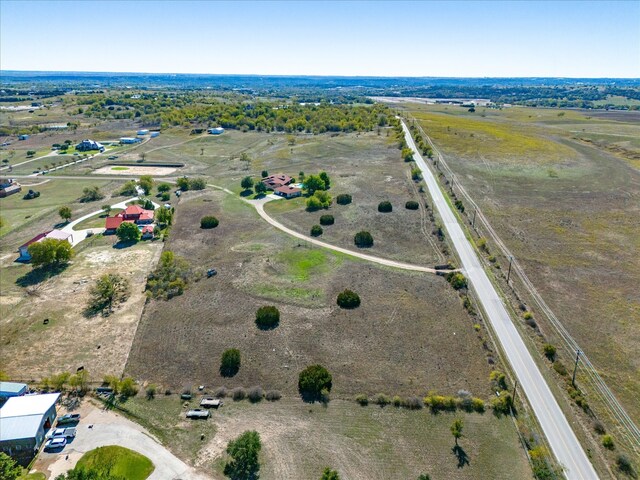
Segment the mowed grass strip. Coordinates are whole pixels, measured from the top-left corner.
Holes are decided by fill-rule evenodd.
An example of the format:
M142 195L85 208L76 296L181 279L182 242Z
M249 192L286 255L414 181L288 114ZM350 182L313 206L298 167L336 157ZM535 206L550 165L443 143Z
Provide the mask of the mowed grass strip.
M77 467L83 467L86 469L95 469L104 474L110 473L115 476L121 476L129 480L144 480L153 472L155 468L152 462L146 457L138 453L123 447L117 446L106 446L104 447L99 447L84 454L78 462Z

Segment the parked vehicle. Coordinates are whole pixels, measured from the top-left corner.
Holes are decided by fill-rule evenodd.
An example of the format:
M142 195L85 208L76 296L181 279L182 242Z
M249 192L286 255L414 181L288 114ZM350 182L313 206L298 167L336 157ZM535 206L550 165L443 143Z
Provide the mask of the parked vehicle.
M57 421L58 425L68 424L72 423L76 423L80 421L80 414L74 413L76 414L67 414L60 417L58 417Z
M218 408L223 404L221 400L216 398L207 397L203 397L200 403L201 408L202 407L209 408Z
M183 400L191 400L192 398L192 394L188 393L182 393L180 398Z
M67 441L65 437L51 437L45 444L45 450L51 450L55 449L62 448L67 445Z
M210 412L208 410L197 408L198 409L193 409L188 411L186 415L187 418L196 419L206 419L210 416Z

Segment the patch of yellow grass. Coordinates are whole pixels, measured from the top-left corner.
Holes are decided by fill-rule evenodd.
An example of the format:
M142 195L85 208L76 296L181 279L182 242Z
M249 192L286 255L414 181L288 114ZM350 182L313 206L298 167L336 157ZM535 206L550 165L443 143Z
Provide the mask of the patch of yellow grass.
M524 132L514 125L501 124L488 120L480 120L438 113L430 113L416 112L414 115L429 136L447 151L466 157L482 156L491 162L526 164L551 164L564 162L566 159L575 157L575 153L572 149L551 140Z

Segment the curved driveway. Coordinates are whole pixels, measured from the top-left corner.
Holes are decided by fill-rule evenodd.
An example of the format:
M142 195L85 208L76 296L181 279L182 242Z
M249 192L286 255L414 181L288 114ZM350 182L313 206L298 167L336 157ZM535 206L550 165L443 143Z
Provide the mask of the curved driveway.
M501 299L487 275L474 249L465 235L431 171L418 151L407 127L402 123L406 141L414 153L414 159L421 170L435 205L442 219L448 234L460 258L464 271L476 293L509 361L522 389L526 395L546 436L552 451L564 469L564 473L569 480L577 480L598 479L597 474L527 348L514 325Z

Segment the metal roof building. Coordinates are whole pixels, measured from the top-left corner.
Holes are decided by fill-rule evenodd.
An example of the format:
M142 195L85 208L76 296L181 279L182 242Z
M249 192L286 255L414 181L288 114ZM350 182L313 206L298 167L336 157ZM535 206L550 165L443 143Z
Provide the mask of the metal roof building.
M45 438L46 431L50 429L56 418L56 403L60 395L59 393L37 395L26 395L9 398L5 404L0 410L0 450L24 465L28 464L35 455Z
M27 385L23 383L7 382L0 382L0 399L24 395L27 391Z

